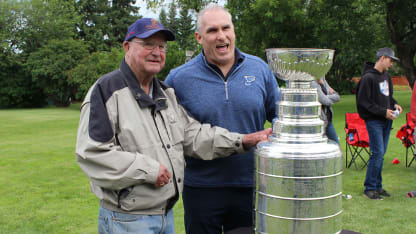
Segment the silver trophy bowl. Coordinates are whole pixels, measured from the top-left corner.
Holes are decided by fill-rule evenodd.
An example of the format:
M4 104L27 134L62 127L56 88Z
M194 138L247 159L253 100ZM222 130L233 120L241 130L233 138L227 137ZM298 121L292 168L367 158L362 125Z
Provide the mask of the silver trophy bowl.
M271 49L267 49L266 54L269 65L271 69L279 79L287 81L310 81L319 79L325 75L328 72L332 65L332 61L334 53L334 50L328 49L308 49L286 48L275 48Z
M331 68L334 51L329 49L315 49L278 48L266 50L268 63L275 75L287 83L287 88L281 88L281 99L277 104L278 116L273 122L273 134L268 143L258 144L256 151L256 202L255 206L256 222L255 232L260 233L337 233L341 231L342 195L342 156L339 146L326 138L324 130L324 122L319 118L321 106L318 100L317 90L311 87L311 82L324 76Z

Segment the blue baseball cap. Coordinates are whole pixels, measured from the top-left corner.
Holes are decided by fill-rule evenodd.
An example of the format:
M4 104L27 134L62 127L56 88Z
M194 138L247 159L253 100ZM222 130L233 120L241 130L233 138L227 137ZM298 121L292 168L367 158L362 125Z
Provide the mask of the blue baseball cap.
M136 22L129 26L128 31L125 38L125 41L128 41L135 37L143 39L147 38L153 35L158 32L163 32L165 35L167 41L171 41L175 40L175 36L173 32L168 29L165 29L163 25L156 20L152 18L141 18L136 21Z
M379 58L379 57L384 56L389 57L395 61L399 61L399 59L398 58L394 56L394 52L391 48L385 47L386 48L381 48L376 51L376 57Z

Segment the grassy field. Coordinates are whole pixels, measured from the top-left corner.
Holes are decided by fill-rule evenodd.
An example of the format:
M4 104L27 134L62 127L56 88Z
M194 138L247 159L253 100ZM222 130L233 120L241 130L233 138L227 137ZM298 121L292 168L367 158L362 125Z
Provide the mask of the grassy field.
M88 179L79 168L75 159L74 150L79 114L79 105L75 105L69 108L52 108L34 109L0 110L0 233L96 233L97 227L98 201L90 191ZM343 201L343 229L366 233L415 233L416 225L414 213L416 209L416 198L412 199L405 196L408 191L416 190L416 163L410 168L404 168L405 149L395 136L397 131L406 120L403 113L394 123L390 139L388 151L385 157L383 176L383 183L385 188L392 193L392 197L379 201L373 201L366 198L362 195L365 170L344 169L343 184L344 193L352 195L352 199ZM344 116L345 112L355 112L355 97L351 95L341 96L341 101L334 106L334 123L341 142L341 149L345 152ZM405 112L409 111L411 92L407 90L395 91L395 97L402 106ZM184 233L182 203L178 202L174 209L176 229L177 233ZM390 163L396 157L400 160L400 164L394 165Z

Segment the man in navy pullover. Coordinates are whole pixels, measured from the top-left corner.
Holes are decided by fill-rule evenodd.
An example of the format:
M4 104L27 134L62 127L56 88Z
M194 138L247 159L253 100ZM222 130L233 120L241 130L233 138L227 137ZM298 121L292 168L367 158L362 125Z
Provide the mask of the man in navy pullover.
M369 136L369 143L371 152L364 184L365 188L364 193L368 198L375 200L382 200L382 196L390 197L390 194L382 187L382 171L384 158L387 148L392 122L402 111L401 106L397 104L393 97L393 88L392 81L387 71L392 67L394 61L398 61L391 48L382 48L376 51L377 60L375 64L368 62L364 65L363 74L361 79L357 87L356 100L357 110L361 118L365 120L366 126Z
M181 104L200 122L220 126L232 131L247 133L263 130L266 120L271 121L276 117L276 103L279 99L279 90L275 77L264 61L257 57L240 52L235 46L235 33L230 13L225 9L217 5L211 4L198 14L196 39L203 47L201 53L187 63L171 71L165 82L173 88ZM253 148L249 153L234 155L228 158L205 161L187 157L186 162L183 198L185 213L185 227L187 233L220 233L245 227L252 230L253 222L253 194L255 163L254 165Z

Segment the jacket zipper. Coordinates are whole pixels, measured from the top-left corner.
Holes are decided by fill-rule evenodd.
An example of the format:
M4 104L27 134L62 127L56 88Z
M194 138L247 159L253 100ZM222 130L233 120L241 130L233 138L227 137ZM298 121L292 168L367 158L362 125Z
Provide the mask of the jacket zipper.
M229 99L228 92L228 85L227 81L224 80L221 75L208 65L206 61L205 60L205 65L219 77L224 83L226 98L227 101ZM232 73L230 76L234 74L241 66L241 63Z
M226 100L228 100L228 88L227 81L224 82L225 86Z

